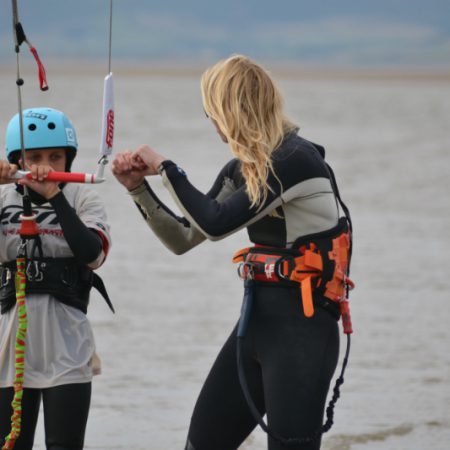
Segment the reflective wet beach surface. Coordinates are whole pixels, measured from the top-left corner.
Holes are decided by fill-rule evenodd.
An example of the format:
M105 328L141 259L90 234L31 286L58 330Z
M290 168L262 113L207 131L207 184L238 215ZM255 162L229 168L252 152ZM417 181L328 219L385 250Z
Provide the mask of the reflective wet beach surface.
M326 146L329 163L334 167L342 195L352 211L355 232L352 277L358 285L351 298L354 332L349 366L335 414L335 426L323 439L324 450L448 450L450 439L450 330L448 258L450 251L450 208L448 182L450 159L450 80L376 79L294 77L277 77L285 99L288 115L301 126L301 135ZM103 365L103 374L95 378L91 410L85 449L121 449L152 450L182 449L195 399L217 353L238 318L242 288L230 259L234 251L249 244L245 231L216 243L207 242L183 256L171 255L150 232L132 201L107 171L108 181L96 187L105 201L112 227L113 245L107 262L100 271L118 313L113 316L99 296L94 292L89 312ZM203 114L197 76L116 74L116 151L148 143L183 167L194 184L205 192L230 154ZM48 67L50 92L38 93L34 77L28 76L23 94L24 107L48 105L63 110L73 119L81 146L74 170L95 171L99 143L103 73L52 74ZM17 110L14 75L0 73L0 130ZM265 449L265 435L258 429L241 448L247 450ZM173 206L158 177L150 180L159 196ZM44 449L41 420L36 437L35 449Z

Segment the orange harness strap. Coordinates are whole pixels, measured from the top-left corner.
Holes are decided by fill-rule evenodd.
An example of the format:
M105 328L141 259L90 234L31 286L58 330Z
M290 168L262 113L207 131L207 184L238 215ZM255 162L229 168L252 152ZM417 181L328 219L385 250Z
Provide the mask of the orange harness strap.
M333 276L331 280L327 282L326 287L325 296L334 301L341 301L345 296L346 285L348 284L351 289L354 287L354 283L346 276L349 264L349 233L344 233L331 241L333 246L332 251L328 252L328 258L335 262L335 268Z
M323 263L320 254L316 253L309 249L307 249L303 255L294 259L295 265L289 276L289 279L300 284L301 295L303 310L306 317L311 317L314 315L314 311L311 279L321 276L323 269Z
M292 258L290 261L280 256L281 260L276 276L265 277L260 272L256 276L256 281L274 282L281 281L280 276L284 279L299 283L303 309L305 316L310 317L314 316L313 294L313 279L320 278L314 286L320 286L324 269L324 257L320 253L314 243L309 243L308 247L304 246L299 249L301 255L293 258L294 266L292 268ZM334 266L334 271L332 277L325 285L324 296L340 305L340 310L347 323L346 329L351 331L351 324L346 296L346 289L353 289L354 283L346 276L349 265L349 258L350 238L348 232L341 234L332 240L332 250L325 256ZM243 278L249 278L255 275L245 267L247 263L251 267L253 261L267 265L266 261L273 265L274 254L265 254L262 249L261 253L251 254L252 247L247 247L236 252L233 257L233 263L242 263L245 270L239 271L239 275Z
M281 265L281 275L287 279L299 283L301 292L302 304L305 316L311 318L314 314L311 279L318 277L322 274L323 265L321 255L308 249L303 255L296 258L294 258L295 268L291 269L288 261L284 260ZM233 263L245 263L250 261L246 260L251 248L245 248L236 252L233 257ZM258 254L259 259L270 255ZM273 259L273 254L269 256Z
M233 256L232 261L233 263L237 263L244 262L245 258L250 251L252 247L246 247L235 252Z

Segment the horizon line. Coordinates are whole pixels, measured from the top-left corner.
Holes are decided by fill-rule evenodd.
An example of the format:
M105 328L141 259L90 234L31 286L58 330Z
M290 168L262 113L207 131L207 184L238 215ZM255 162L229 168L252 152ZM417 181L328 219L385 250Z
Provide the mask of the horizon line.
M430 80L450 82L450 66L434 66L380 65L365 66L357 65L328 64L324 63L317 64L288 61L283 62L266 60L261 62L264 68L274 75L289 78L296 77L300 78L341 79L360 79L421 80ZM157 76L200 76L204 70L216 61L192 61L158 60L151 61L133 60L117 60L112 62L112 72L125 76L136 76L140 75ZM73 73L79 75L91 75L96 73L105 74L107 70L107 61L103 62L80 58L64 59L50 58L44 62L48 73L51 66L51 72L59 75ZM0 64L0 75L14 73L16 72L15 64L7 64L3 60ZM32 72L36 70L35 61L21 61L21 69L25 72Z

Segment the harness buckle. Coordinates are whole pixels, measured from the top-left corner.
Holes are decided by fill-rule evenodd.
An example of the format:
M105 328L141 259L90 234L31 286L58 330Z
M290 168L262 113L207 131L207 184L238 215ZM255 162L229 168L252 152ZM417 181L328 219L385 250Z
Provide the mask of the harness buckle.
M33 261L28 261L28 263L26 269L26 274L28 281L40 282L43 281L44 277L44 271L46 264L45 262L40 262L35 260Z
M8 285L12 277L11 278L11 273L10 269L4 266L0 266L0 288L4 288L3 287Z
M238 265L237 269L238 275L241 279L248 280L253 280L254 278L254 269L252 263L248 262L242 262Z
M289 255L287 256L283 256L276 261L275 266L275 271L278 278L282 280L289 281L292 271L295 267L295 260L293 256Z

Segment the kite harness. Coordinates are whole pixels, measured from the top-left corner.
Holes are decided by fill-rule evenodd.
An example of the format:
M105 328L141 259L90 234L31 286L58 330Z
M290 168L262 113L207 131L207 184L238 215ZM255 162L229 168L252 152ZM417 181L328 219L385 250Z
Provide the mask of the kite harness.
M354 288L354 284L349 278L352 249L352 224L349 210L341 199L332 169L327 165L335 197L339 202L345 214L334 228L326 231L301 237L289 248L270 247L257 245L237 251L233 257L233 263L239 263L238 274L244 281L244 294L237 334L237 354L238 376L245 399L254 418L264 431L275 440L286 446L301 445L313 442L332 427L334 418L334 407L340 395L340 387L343 383L350 350L350 334L353 332L348 301L349 291ZM337 319L342 318L343 330L347 337L347 345L340 374L335 383L332 397L326 409L327 420L321 427L310 435L298 438L282 437L265 423L250 394L245 374L242 355L243 342L250 318L254 297L254 286L259 284L268 285L276 283L281 286L298 288L304 315L310 319L314 314L314 307L317 306L325 309Z

